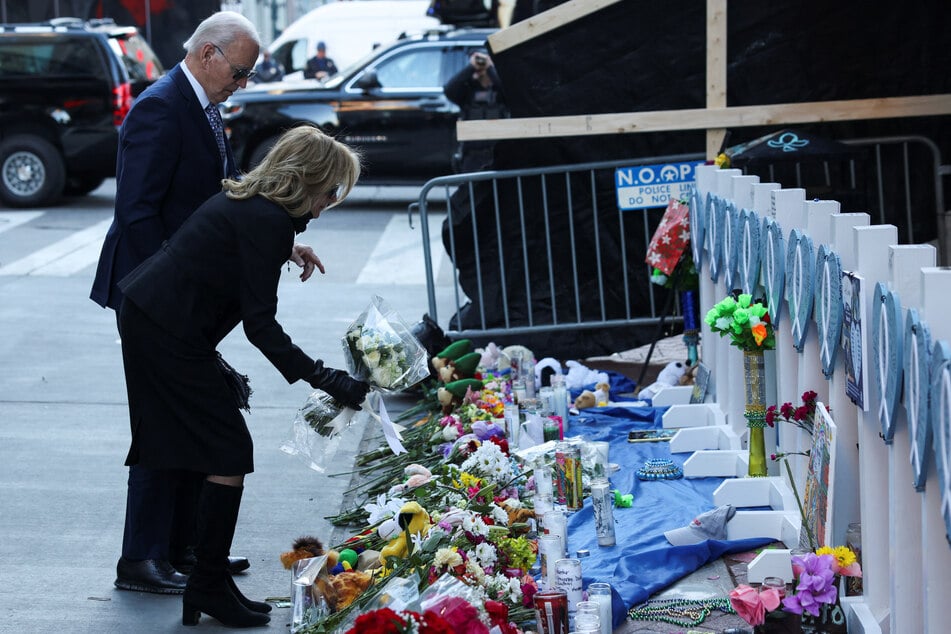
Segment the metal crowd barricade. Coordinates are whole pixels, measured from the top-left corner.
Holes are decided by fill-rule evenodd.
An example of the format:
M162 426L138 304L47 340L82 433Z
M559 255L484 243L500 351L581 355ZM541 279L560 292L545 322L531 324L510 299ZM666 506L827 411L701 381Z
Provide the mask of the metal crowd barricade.
M419 208L422 236L429 236L430 211L437 201L445 203L447 218L443 225L443 244L453 264L453 301L455 314L445 331L451 337L481 337L656 324L662 317L658 302L659 287L649 284L650 269L644 261L646 249L666 206L647 210L619 211L613 173L619 167L703 160L702 154L687 154L504 171L489 171L438 177L424 184L417 201L409 209ZM444 257L443 251L433 253L428 238L422 239L430 316L438 322L433 257ZM463 288L456 263L471 256L468 294ZM468 304L475 314L466 328L461 314ZM645 291L642 295L631 291L637 283ZM607 261L618 265L616 270L606 270ZM637 244L631 244L630 235L638 235Z
M427 181L409 212L418 208L424 237L429 235L430 209L438 203L444 204L450 221L455 213L469 216L464 226L447 220L443 230L443 245L454 265L452 302L455 314L445 331L451 337L485 337L656 324L680 310L659 305L663 291L649 283L650 269L643 261L647 245L663 213L663 208L633 211L618 211L613 170L623 167L702 160L702 154L681 154L516 170L479 172L440 177ZM802 161L760 165L754 170L745 170L773 183L780 179L789 186L806 189L808 198L839 199L843 211L869 212L875 222L896 224L901 244L931 241L938 245L939 263L949 263L943 191L940 151L934 142L920 135L840 140L865 152L863 156L842 161L803 157ZM438 322L433 260L444 252L433 253L428 239L422 240L430 316ZM461 285L458 260L472 255L467 294ZM460 228L472 236L494 231L493 243L461 240ZM567 216L567 236L560 242L552 242L553 227ZM546 256L529 262L530 236ZM469 303L476 314L465 325L459 315ZM477 192L491 211L476 214ZM619 275L623 295L611 296ZM454 209L450 199L458 192L462 193ZM605 270L605 261L617 264L616 270ZM582 261L595 264L593 270L581 268ZM555 293L568 280L568 293ZM501 231L506 221L511 232L508 236ZM503 290L499 293L486 293L495 287ZM513 301L521 310L513 314ZM605 235L615 241L605 245ZM592 277L596 283L582 283Z
M843 212L868 212L876 224L893 224L898 228L900 242L907 244L936 240L940 259L945 264L949 262L949 248L943 220L945 209L941 178L943 171L939 147L927 137L906 135L871 138L841 139L841 143L866 152L864 156L843 161L833 159L765 164L753 170L744 169L745 173L759 175L764 182L783 182L787 187L806 188L809 198L833 198L841 203Z

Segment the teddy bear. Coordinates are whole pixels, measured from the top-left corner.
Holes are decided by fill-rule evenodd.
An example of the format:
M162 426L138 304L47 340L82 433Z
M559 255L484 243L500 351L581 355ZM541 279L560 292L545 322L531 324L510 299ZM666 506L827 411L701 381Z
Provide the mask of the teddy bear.
M574 405L576 409L580 410L596 406L597 405L595 394L589 390L583 390L574 401Z

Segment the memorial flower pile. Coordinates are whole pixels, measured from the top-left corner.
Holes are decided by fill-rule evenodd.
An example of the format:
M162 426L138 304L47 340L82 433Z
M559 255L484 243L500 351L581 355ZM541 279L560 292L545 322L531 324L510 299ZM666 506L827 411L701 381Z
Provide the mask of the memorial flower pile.
M533 620L532 599L538 588L529 570L537 559L537 545L525 522L533 515L527 488L531 472L510 453L503 417L505 405L512 391L506 378L476 373L463 379L453 376L449 384L434 378L422 387L424 396L420 403L394 419L404 427L403 441L408 453L395 455L385 450L367 452L358 458L357 471L366 476L356 496L366 496L358 505L330 519L334 524L360 527L358 533L339 546L359 552L380 551L382 566L372 571L373 583L349 606L301 632L343 631L371 620L377 625L402 629L380 631L439 631L440 623L427 621L428 611L412 607L387 613L377 609L378 597L391 579L407 579L421 594L448 578L469 588L466 599L476 606L478 619L471 621L475 631L453 626L454 631L485 632L494 627L507 634L520 633L519 624ZM452 383L455 393L449 410L435 395ZM376 344L364 334L352 344L365 350ZM456 346L457 359L470 354L464 346Z
M725 298L708 311L704 320L712 331L724 336L729 336L732 345L743 350L771 350L775 348L775 335L766 306L761 302L754 302L750 294L736 293Z

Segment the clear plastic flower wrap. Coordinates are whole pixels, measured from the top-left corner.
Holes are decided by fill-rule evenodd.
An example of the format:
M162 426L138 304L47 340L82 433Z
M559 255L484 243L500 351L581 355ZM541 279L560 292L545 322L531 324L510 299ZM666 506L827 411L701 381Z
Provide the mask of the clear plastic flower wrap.
M366 416L359 416L364 412L358 412L342 405L322 390L316 390L311 393L302 407L298 410L293 423L290 437L282 443L280 449L288 454L298 456L312 469L321 473L325 472L341 447L357 446L361 440Z
M385 392L396 392L409 388L429 376L428 356L424 347L413 334L396 311L391 309L381 297L374 296L369 306L349 327L342 341L347 364L350 374Z

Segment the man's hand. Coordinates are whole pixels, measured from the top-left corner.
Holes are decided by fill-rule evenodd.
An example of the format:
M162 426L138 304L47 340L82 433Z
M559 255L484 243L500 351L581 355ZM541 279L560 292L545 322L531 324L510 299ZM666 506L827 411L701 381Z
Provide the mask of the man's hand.
M325 273L325 269L320 260L312 248L307 245L296 243L293 248L291 253L290 260L303 269L300 278L302 282L309 280L316 267L322 274Z

